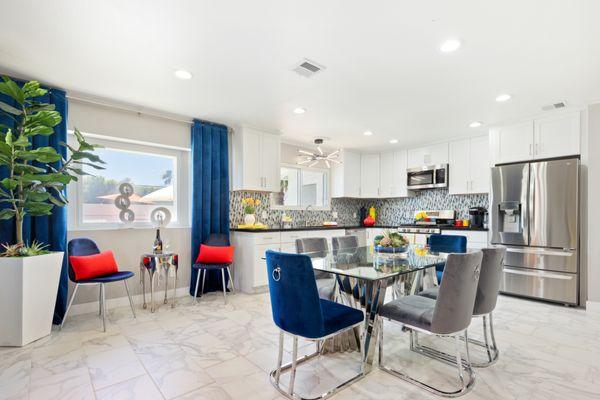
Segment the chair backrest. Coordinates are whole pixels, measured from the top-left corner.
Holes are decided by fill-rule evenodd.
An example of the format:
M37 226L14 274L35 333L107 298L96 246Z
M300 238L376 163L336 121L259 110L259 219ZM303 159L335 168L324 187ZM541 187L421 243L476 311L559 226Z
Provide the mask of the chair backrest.
M310 258L305 255L281 253L268 250L266 254L267 271L273 319L275 324L281 329L289 333L309 338L321 338L324 331L324 321L317 287Z
M359 247L358 237L353 235L346 235L348 236L332 237L332 247L333 251L338 251L344 249L351 249Z
M296 239L296 252L299 254L306 253L327 252L329 248L328 246L327 239L320 237L314 238L306 238Z
M67 248L68 256L86 256L101 253L96 243L92 240L88 238L76 238L69 241ZM68 273L70 280L75 281L75 274L71 264L69 260L68 265Z
M437 234L433 234L429 236L428 241L429 248L432 252L453 253L465 253L467 248L467 238L464 236L447 235Z
M208 238L202 243L209 246L229 246L230 244L229 236L227 234L219 233L213 233L208 236Z
M465 330L470 324L472 317L478 284L481 265L483 255L481 251L476 251L462 254L454 253L450 254L447 259L444 271L444 278L440 285L438 294L432 319L432 332L438 334L449 334L459 332Z
M479 280L473 314L476 315L483 315L492 312L495 308L497 301L502 275L503 262L506 252L506 247L492 247L481 249L483 255Z

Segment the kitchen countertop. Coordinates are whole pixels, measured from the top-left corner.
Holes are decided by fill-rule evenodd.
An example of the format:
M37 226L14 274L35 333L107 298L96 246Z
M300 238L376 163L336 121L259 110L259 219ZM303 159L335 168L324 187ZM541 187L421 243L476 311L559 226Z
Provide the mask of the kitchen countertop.
M414 224L403 224L399 225L377 225L372 227L368 227L357 225L322 226L301 226L289 228L279 228L257 229L248 229L230 228L230 231L235 232L249 232L253 233L268 232L300 231L323 230L348 229L376 228L385 229L395 229L401 227L414 227ZM461 227L449 226L445 226L440 228L443 230L473 231L488 231L488 229L482 228ZM429 226L420 226L426 228Z

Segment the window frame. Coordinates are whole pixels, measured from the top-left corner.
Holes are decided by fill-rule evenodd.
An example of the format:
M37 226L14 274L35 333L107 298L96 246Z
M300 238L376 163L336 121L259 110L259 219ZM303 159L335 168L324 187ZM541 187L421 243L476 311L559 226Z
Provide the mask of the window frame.
M190 166L190 149L182 149L151 143L138 141L134 142L104 135L88 134L82 132L88 142L101 145L109 149L128 152L171 157L175 160L175 171L173 171L174 185L174 205L177 211L177 221L169 223L168 228L190 228L189 207L191 202L190 195L190 179L191 175ZM80 200L83 188L83 177L79 177L78 181L68 185L67 190L69 204L67 205L68 221L68 231L100 230L137 229L151 229L156 227L148 221L134 221L133 223L111 222L102 223L98 222L83 222L83 204ZM77 144L72 130L68 130L67 142L71 145Z
M279 192L275 192L270 195L270 203L271 209L284 211L289 210L306 210L308 206L304 206L301 204L302 200L302 170L317 172L322 172L325 176L324 180L326 183L324 190L325 206L310 206L309 210L322 211L331 211L331 193L330 189L331 181L330 169L324 168L310 167L296 164L284 163L280 163L279 170L279 176L281 176L281 168L295 169L299 171L299 184L298 193L300 205L294 206L279 205L275 203L275 195Z

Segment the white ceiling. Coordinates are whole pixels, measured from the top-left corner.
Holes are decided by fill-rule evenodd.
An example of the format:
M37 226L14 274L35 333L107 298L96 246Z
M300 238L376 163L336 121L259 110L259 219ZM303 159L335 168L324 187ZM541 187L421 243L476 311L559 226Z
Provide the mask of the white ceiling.
M72 90L170 112L236 125L245 124L283 133L290 140L308 142L315 136L331 137L330 145L361 149L389 148L388 140L398 138L398 146L407 146L485 131L485 126L476 130L466 127L471 121L480 120L490 124L540 112L540 106L561 100L577 106L600 99L600 31L597 21L600 0L505 0L501 1L457 0L421 1L279 0L197 1L117 0L103 1L59 0L53 1L3 0L0 30L0 69ZM324 65L327 70L307 80L290 70L305 57ZM461 37L464 46L454 54L442 54L437 48L448 37ZM188 82L175 79L172 71L181 68L191 71L195 77ZM498 94L507 92L515 98L504 105L493 101ZM309 109L303 116L291 113L298 105ZM361 135L366 129L375 132L370 138Z

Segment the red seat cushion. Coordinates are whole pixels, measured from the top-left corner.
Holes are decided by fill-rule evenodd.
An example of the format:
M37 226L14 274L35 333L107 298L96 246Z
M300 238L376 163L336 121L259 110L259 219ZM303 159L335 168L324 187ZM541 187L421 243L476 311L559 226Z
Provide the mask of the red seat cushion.
M118 272L118 267L112 251L108 250L100 253L86 256L70 256L69 259L77 281L108 275Z
M200 247L200 251L196 261L196 263L211 264L229 264L233 262L234 248L233 246L210 246L202 244Z

